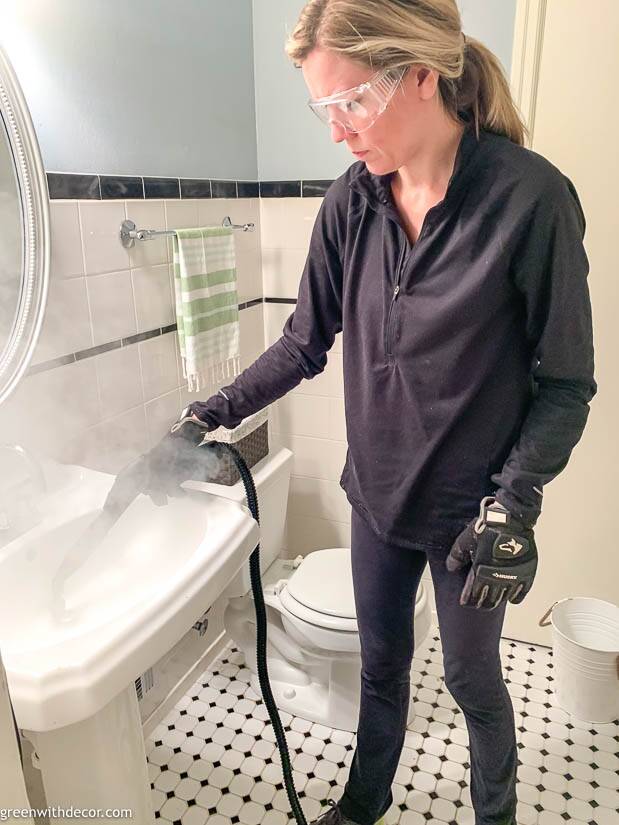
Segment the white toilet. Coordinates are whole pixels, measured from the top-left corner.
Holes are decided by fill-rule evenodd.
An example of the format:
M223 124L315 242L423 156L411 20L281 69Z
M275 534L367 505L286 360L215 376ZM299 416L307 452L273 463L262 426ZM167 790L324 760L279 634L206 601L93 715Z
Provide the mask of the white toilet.
M270 453L251 469L257 491L261 532L260 551L261 570L268 625L268 671L274 697L278 707L295 715L336 729L356 731L359 711L361 660L353 591L350 548L341 547L318 550L292 560L278 557L284 545L285 520L293 454L286 447ZM251 685L260 696L256 665L256 640L255 617L248 561L242 567L223 593L229 600L224 613L224 626L227 633L244 655L247 666L252 672ZM416 648L424 642L431 624L431 609L426 591L422 581L418 589L414 615ZM243 484L241 480L232 486L209 484L191 485L242 503L246 501ZM414 703L410 704L408 722L414 718Z

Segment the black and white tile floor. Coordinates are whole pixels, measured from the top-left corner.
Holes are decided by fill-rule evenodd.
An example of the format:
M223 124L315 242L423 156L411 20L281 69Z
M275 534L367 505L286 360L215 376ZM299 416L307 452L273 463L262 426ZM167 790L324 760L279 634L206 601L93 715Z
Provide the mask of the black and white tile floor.
M249 685L249 671L243 665L243 656L231 643L153 732L145 744L156 818L183 825L285 825L292 821L273 730L264 704ZM555 705L552 686L552 651L548 648L502 639L501 646L503 673L513 702L518 736L518 825L619 825L619 722L595 725L577 720ZM443 683L441 642L436 627L414 654L412 695L417 715L409 727L393 787L394 803L386 815L387 825L474 825L469 788L468 736L463 716ZM324 811L327 798L340 799L356 743L354 734L331 729L282 712L295 784L307 821Z

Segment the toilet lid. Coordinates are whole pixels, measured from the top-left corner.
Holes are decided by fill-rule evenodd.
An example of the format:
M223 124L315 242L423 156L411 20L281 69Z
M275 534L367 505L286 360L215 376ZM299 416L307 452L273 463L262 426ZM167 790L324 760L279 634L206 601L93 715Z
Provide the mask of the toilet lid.
M290 596L299 603L310 610L329 616L356 620L356 612L353 587L350 548L329 548L309 553L286 584Z

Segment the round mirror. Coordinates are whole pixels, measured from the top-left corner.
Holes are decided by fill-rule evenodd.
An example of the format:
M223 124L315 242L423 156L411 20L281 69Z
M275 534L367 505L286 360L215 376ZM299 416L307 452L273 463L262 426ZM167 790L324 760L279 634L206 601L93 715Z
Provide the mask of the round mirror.
M49 213L46 180L38 144L25 99L6 54L0 48L0 403L11 393L27 368L37 341L45 308L49 270Z

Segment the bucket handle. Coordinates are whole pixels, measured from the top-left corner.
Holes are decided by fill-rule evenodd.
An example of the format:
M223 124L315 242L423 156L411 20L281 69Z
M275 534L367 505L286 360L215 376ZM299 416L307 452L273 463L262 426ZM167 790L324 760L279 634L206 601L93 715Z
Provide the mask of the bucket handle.
M556 604L558 604L558 600L556 600L541 618L538 623L539 627L545 627L551 624L551 622L546 620L550 615L552 611Z

